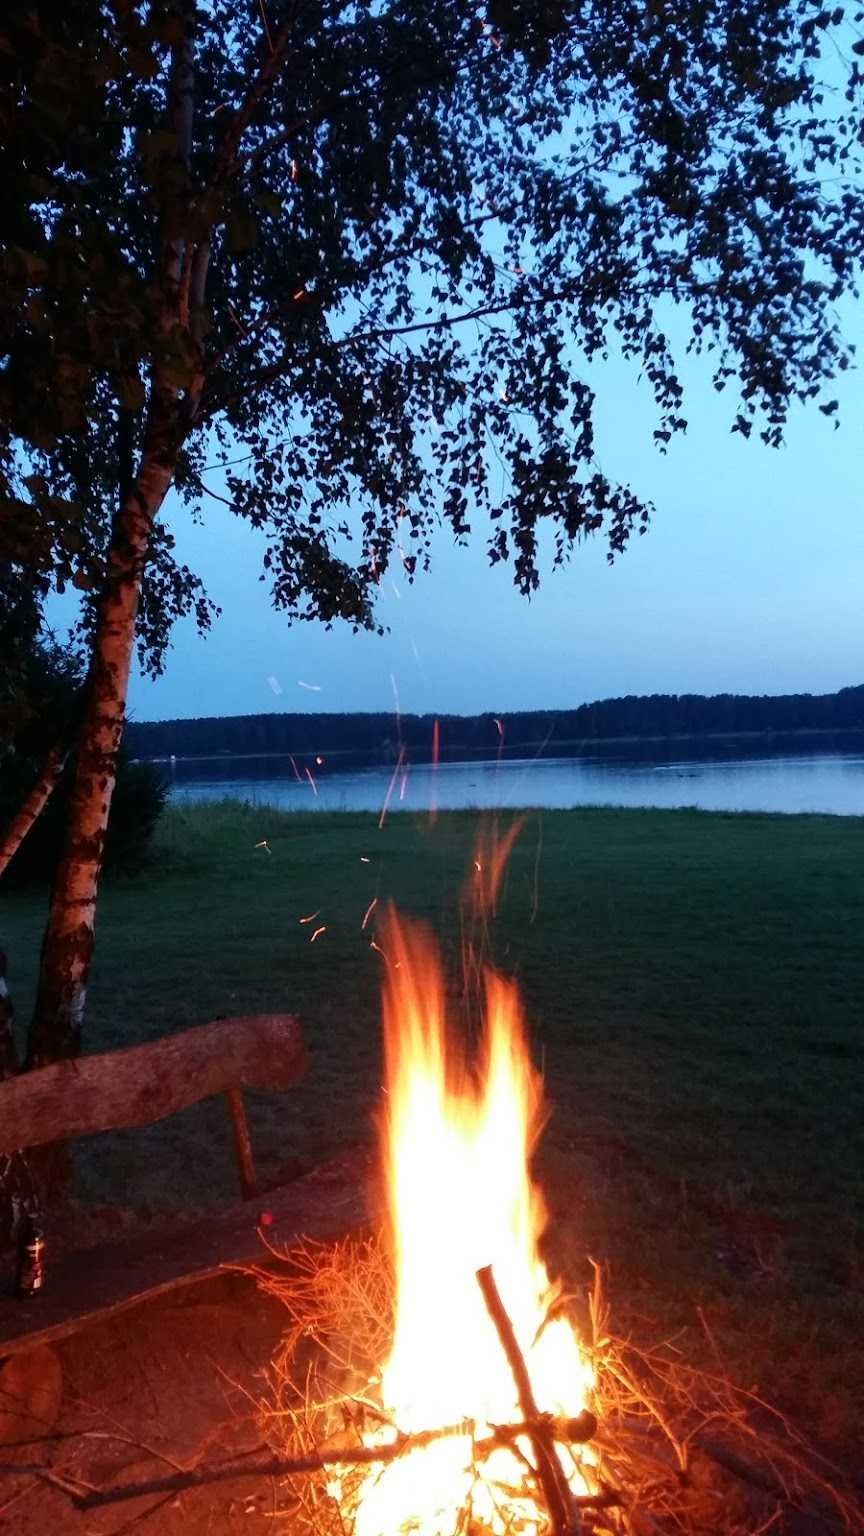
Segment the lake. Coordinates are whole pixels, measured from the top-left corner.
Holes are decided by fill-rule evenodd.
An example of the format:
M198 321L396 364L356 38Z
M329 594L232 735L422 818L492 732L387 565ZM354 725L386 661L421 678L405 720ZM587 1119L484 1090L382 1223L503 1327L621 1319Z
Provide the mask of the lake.
M170 783L170 800L181 803L233 798L294 811L354 811L423 812L436 809L570 808L589 805L672 808L691 807L714 811L817 812L840 815L864 815L864 756L859 752L835 752L704 757L660 755L646 757L644 743L635 754L584 757L545 756L411 765L396 772L382 767L350 767L312 758L293 760L283 756L181 759L158 764Z

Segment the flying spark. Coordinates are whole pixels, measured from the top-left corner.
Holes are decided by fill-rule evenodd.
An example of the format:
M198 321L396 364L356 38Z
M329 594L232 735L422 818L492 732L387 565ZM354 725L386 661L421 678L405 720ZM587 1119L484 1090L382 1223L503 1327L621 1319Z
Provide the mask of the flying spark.
M370 903L365 912L361 925L361 931L365 930L368 921L378 901L378 897L376 895Z
M327 931L326 925L322 925L315 929L310 938L310 944L315 942L319 937Z
M401 771L404 758L404 747L400 747L399 754L389 784L378 822L379 830L382 829L386 818L387 812L397 777Z
M315 780L308 766L306 766L304 771L314 794L317 798L318 792Z
M430 802L430 821L434 824L437 818L437 774L440 758L440 721L436 718L433 725L432 736L432 772Z
M307 924L314 921L320 914L320 909L310 915L301 917L298 920L300 924Z

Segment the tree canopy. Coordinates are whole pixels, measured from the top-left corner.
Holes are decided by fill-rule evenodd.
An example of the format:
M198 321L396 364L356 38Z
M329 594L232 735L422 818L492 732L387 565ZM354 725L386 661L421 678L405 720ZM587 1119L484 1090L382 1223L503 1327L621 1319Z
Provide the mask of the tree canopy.
M614 555L649 516L637 488L617 484L596 464L590 362L618 347L651 380L660 447L687 424L681 386L664 322L670 301L684 306L695 350L711 350L715 387L729 389L731 428L778 444L791 401L814 399L831 415L830 379L850 362L835 303L854 286L864 235L858 167L860 74L856 13L803 0L499 0L484 5L432 0L10 0L0 20L0 172L7 202L0 237L0 486L4 572L39 596L72 583L92 624L108 570L113 517L152 450L196 515L214 494L266 535L265 569L275 603L292 616L375 625L374 590L392 560L411 574L427 560L430 532L442 518L461 539L479 519L493 561L508 561L523 592L536 586L540 530L550 525L561 561L582 535L603 532ZM146 664L160 668L174 616L192 611L206 628L213 609L195 574L176 561L169 527L153 522L137 621Z

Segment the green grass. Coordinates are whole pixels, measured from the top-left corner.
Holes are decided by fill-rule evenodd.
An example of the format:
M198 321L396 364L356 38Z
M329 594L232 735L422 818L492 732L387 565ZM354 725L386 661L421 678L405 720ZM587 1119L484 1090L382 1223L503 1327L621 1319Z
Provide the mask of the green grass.
M844 1437L864 1381L861 1224L864 1157L864 821L845 818L587 810L530 815L509 864L490 947L500 967L519 978L552 1109L540 1162L572 1266L587 1247L612 1265L613 1293L661 1321L692 1323L697 1302L761 1380L807 1403L826 1433ZM222 1014L285 1009L301 1014L314 1065L295 1094L256 1106L255 1138L265 1169L296 1156L312 1160L368 1136L379 1083L379 960L360 927L373 895L428 920L440 935L458 993L459 899L480 821L468 812L429 820L393 814L381 831L368 815L300 816L227 804L167 811L149 870L104 887L88 1013L87 1049L114 1048ZM231 1190L230 1147L220 1105L209 1105L144 1133L99 1138L78 1158L81 1189L96 1198L203 1203ZM0 942L8 950L19 1018L30 1009L46 896L15 893L0 907Z

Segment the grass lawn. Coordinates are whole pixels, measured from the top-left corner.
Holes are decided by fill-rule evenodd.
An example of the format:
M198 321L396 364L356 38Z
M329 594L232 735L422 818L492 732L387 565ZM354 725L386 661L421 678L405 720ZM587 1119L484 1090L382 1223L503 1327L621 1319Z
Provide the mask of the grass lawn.
M581 1280L587 1251L610 1266L612 1302L638 1327L685 1331L688 1349L707 1348L703 1318L735 1369L808 1417L819 1435L842 1446L854 1443L864 1386L861 1217L864 1158L864 822L850 818L594 810L530 814L511 858L489 946L499 966L520 979L552 1109L539 1163L552 1205L560 1259ZM429 820L392 814L381 831L368 815L304 816L228 805L169 809L148 871L104 888L88 1013L88 1049L116 1047L223 1014L283 1009L300 1013L314 1060L306 1083L278 1102L256 1104L254 1137L265 1169L298 1157L311 1161L368 1136L379 1078L379 964L360 923L373 896L428 919L442 939L458 992L461 935L459 899L480 822L471 812ZM79 1151L79 1183L85 1196L128 1202L205 1204L232 1192L231 1149L221 1104L211 1104L144 1132L100 1138ZM27 892L2 897L0 930L20 1020L29 1013L46 894Z

